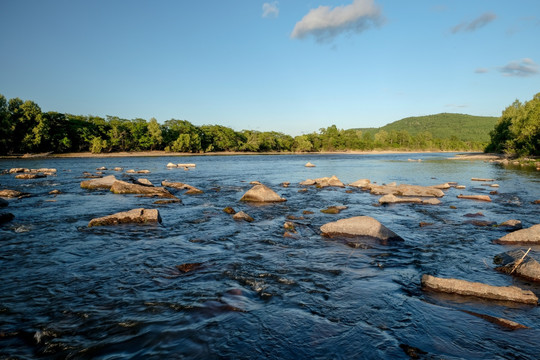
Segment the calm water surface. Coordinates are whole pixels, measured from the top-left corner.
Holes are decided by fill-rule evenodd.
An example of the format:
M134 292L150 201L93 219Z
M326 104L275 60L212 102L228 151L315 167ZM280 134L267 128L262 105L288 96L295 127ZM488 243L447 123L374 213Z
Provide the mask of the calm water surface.
M417 348L420 358L469 359L537 359L540 352L540 311L538 307L485 302L471 298L438 295L421 291L420 278L423 273L502 285L516 285L540 294L540 286L494 271L493 256L514 247L492 244L506 232L497 227L480 227L466 222L465 214L483 212L483 219L500 223L509 219L520 219L526 228L540 222L540 206L530 203L540 197L540 176L538 172L506 169L490 163L446 160L449 154L409 154L405 155L329 155L225 156L138 158L0 160L0 167L57 168L58 175L36 180L16 180L13 175L0 175L0 187L32 193L32 197L9 200L9 206L1 211L14 213L14 221L0 226L0 358L88 358L113 359L136 358L181 358L382 359L407 359L406 346ZM204 190L203 195L189 196L177 191L182 204L154 205L155 199L80 189L83 173L100 167L151 170L145 177L157 185L163 180L184 182ZM301 189L300 180L333 175L347 184L366 177L373 182L433 185L453 180L468 187L464 190L448 189L439 206L405 204L376 207L378 197L352 188ZM321 237L319 227L327 222L359 215L370 215L404 238L403 242L364 241L355 249L343 241ZM158 208L164 222L160 225L128 225L88 228L87 223L93 218L139 207ZM287 202L257 207L238 201L256 179L286 198ZM491 203L457 199L458 194L487 194L494 189L472 181L471 177L494 178L500 186ZM511 331L468 314L464 310L505 318L527 325L528 329ZM247 212L256 220L252 223L237 222L221 210L228 206ZM298 232L295 238L284 237L283 223L291 215L301 219L294 220ZM168 162L195 162L198 167L189 171L165 168ZM349 208L334 216L319 211L331 205L345 205ZM181 273L175 266L187 263L202 263L193 272ZM131 176L122 172L104 171L126 181ZM63 193L56 196L47 194L56 188ZM408 158L422 158L423 162L408 162ZM292 184L288 189L280 186L286 180ZM316 168L303 167L310 160ZM420 228L419 222L434 223ZM540 246L531 251L538 255Z

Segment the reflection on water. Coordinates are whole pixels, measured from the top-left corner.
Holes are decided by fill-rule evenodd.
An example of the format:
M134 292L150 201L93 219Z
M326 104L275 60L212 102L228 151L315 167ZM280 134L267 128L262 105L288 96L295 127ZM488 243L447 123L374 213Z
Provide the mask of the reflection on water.
M0 267L3 273L0 288L0 357L105 358L408 358L411 353L427 358L538 358L540 312L537 307L489 303L473 299L425 293L420 288L421 273L489 283L495 285L516 285L540 293L540 287L494 271L493 256L509 248L491 243L506 232L493 226L474 226L464 214L483 213L482 219L499 223L512 218L521 220L526 228L539 222L539 207L530 203L540 197L540 176L535 172L508 170L489 163L447 160L448 154L412 154L403 155L333 155L221 156L142 158L0 160L0 167L58 168L57 176L34 180L15 180L12 174L0 176L0 187L32 193L30 198L11 199L7 209L16 219L0 227ZM83 173L100 167L151 170L150 174L139 175L158 185L163 180L184 182L203 190L205 194L192 196L177 192L183 203L158 206L164 222L160 225L86 228L91 218L139 207L155 207L153 199L80 189ZM300 180L335 175L346 184L366 177L373 182L433 185L453 180L466 186L465 190L448 189L439 206L403 204L383 207L375 206L379 197L351 188L301 189ZM319 227L329 221L360 215L373 216L406 240L402 242L361 241L351 246L345 241L320 237ZM256 179L277 191L288 202L258 207L238 201ZM471 181L471 177L494 178L500 186L491 204L455 198L459 194L487 194L494 189ZM530 328L512 332L463 311L469 311L514 320ZM228 206L245 211L256 220L251 223L234 221L222 210ZM165 168L171 162L196 162L197 168L188 171ZM320 213L320 209L343 204L349 208L336 215ZM294 222L297 232L291 237L283 237L285 220ZM140 176L105 170L121 179ZM192 271L182 271L181 264L195 264ZM53 188L63 192L59 195L48 195ZM423 162L408 162L407 158L422 158ZM287 189L279 185L287 180L292 184ZM316 168L302 166L310 160ZM420 227L422 221L433 225Z

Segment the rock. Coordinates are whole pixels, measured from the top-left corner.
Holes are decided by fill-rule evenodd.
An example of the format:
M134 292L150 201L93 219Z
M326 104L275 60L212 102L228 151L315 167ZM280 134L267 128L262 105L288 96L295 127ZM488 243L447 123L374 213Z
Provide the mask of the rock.
M432 186L434 188L443 190L448 189L452 186L448 183L443 183L445 184L441 184Z
M176 165L178 166L176 167L183 168L192 168L196 167L196 164L192 163L181 163Z
M305 164L305 167L315 167L315 165L310 162L309 162Z
M300 182L300 185L307 186L311 186L316 184L316 181L311 179L308 179L302 182Z
M176 168L177 166L177 165L171 162L170 162L165 166L168 168Z
M471 181L487 182L491 182L496 180L495 179L481 178L473 178L475 177L471 178Z
M441 204L441 201L435 198L429 198L431 199L426 199L422 200L422 204L429 205L437 205Z
M363 188L367 187L371 183L369 179L360 179L354 182L349 184L349 186L361 188Z
M26 168L12 168L9 170L9 174L18 173L20 173L29 172L30 170Z
M406 161L413 162L422 162L422 159L410 159L410 158Z
M287 230L289 230L294 233L296 233L296 231L295 224L293 222L287 221L284 224L284 228Z
M390 194L400 196L430 197L443 197L444 193L442 190L427 186L411 185L403 184L395 186L393 185L383 185L371 184L366 187L369 189L371 194L378 195L383 195Z
M252 181L248 184L253 185L261 185L261 182L257 181Z
M482 227L483 226L492 226L496 225L496 222L487 220L469 220L464 222L464 223L471 224L473 225Z
M495 241L496 242L502 244L540 244L540 224L536 224L529 228L518 230L510 233L502 237Z
M473 218L480 217L484 217L484 214L480 212L476 212L478 213L468 213L462 216L467 217Z
M83 177L86 178L101 178L104 176L99 175L95 175L91 173L87 172L83 172Z
M458 185L454 188L459 189L466 189L466 186L462 185Z
M322 234L326 236L366 236L376 238L382 240L403 240L402 238L392 231L387 228L374 218L367 216L358 216L328 223L320 227Z
M103 166L96 169L98 171L103 171L108 170L107 167Z
M190 272L202 268L202 263L184 263L186 264L177 265L176 268L180 271L184 273Z
M488 186L492 187L497 188L501 186L498 184L492 184Z
M50 190L49 195L58 195L63 193L59 190L56 189L51 191Z
M386 194L379 199L379 203L382 204L386 204L407 203L421 203L423 199L410 197L408 198L404 198L396 197L395 195L391 194Z
M114 175L110 175L105 177L91 180L86 180L81 182L80 187L84 189L110 189L115 181L117 181L116 177Z
M0 190L0 198L20 198L30 196L30 194L22 192L16 191L17 190L3 189L5 190Z
M330 176L332 177L326 177L315 179L316 185L318 187L322 187L320 188L327 187L345 187L345 185L334 175Z
M111 185L110 191L116 194L141 194L149 196L155 196L169 198L177 198L163 187L150 187L141 185L133 184L128 183L123 181L117 180Z
M290 182L283 182L281 185L282 187L287 188L290 186Z
M139 208L128 211L116 213L108 216L93 219L89 222L88 227L99 226L114 225L126 223L134 223L138 224L149 223L161 223L161 218L158 209L149 209Z
M112 169L114 170L112 171L115 171L120 172L124 170L122 167L116 167Z
M531 203L536 204L540 204L540 199L536 200Z
M241 221L241 220L249 222L253 222L254 220L253 218L246 213L242 211L241 211L239 212L238 212L233 215L233 219L236 220Z
M487 195L463 195L461 194L457 196L457 198L462 199L478 200L479 201L491 202L491 198Z
M260 184L262 185L256 185L245 193L239 201L256 202L282 202L287 200L282 198L275 192L267 186Z
M347 209L349 207L345 206L331 206L327 208L320 211L323 213L328 214L338 214L343 210Z
M19 174L14 177L17 179L32 179L45 178L46 176L45 174L39 173L25 173L23 174Z
M131 173L135 173L137 172L133 169L130 169L125 172L131 174Z
M536 295L530 290L524 290L514 286L501 287L499 286L493 286L477 282L473 282L457 279L452 279L438 278L430 275L424 274L421 281L423 288L434 291L468 296L472 296L485 299L516 302L537 305L538 299Z
M429 226L433 225L433 223L427 222L420 222L419 225L421 227Z
M492 316L473 312L471 311L465 310L461 310L464 312L469 314L483 319L487 321L511 330L524 329L528 328L527 327L523 325L507 319Z
M223 209L224 212L228 214L232 215L236 214L236 211L231 207L227 207Z
M14 215L10 213L0 213L0 224L3 224L13 220L14 219Z
M526 252L518 249L496 255L493 261L495 265L500 265L494 269L502 272L515 275L533 281L540 282L540 264L529 254L523 258ZM515 265L519 262L518 266Z
M304 215L310 215L315 213L313 211L305 210L303 212Z
M163 205L175 203L180 203L182 202L181 199L168 199L166 200L157 200L152 203L154 204Z
M140 185L152 187L155 186L146 178L139 178L133 183Z
M0 207L7 207L9 204L9 202L2 198L0 198Z
M176 182L162 181L161 185L165 187L175 188L176 189L187 190L185 194L190 195L195 195L204 193L203 191L193 186L184 183L178 182Z
M505 227L509 231L519 230L522 229L522 224L520 220L510 219L512 220L508 220L498 225L500 227Z

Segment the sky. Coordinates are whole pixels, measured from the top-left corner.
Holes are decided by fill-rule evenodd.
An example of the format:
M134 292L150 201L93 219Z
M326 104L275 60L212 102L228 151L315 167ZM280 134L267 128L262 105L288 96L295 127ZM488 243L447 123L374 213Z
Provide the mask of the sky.
M0 0L0 93L8 99L17 97L36 102L42 110L82 115L117 116L127 119L155 117L161 124L170 119L188 120L196 126L216 124L239 130L277 131L294 136L314 132L332 125L344 129L382 126L405 117L449 112L496 117L515 100L528 101L540 90L540 0L413 0L283 0L279 1L225 0Z

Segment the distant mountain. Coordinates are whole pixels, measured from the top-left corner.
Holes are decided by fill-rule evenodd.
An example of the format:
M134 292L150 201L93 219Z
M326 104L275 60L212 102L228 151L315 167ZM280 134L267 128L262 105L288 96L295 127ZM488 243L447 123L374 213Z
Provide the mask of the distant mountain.
M494 128L499 118L498 117L476 116L464 114L450 113L441 113L432 115L412 117L405 118L391 123L379 128L371 128L357 129L365 132L369 132L374 134L380 130L384 130L388 132L406 130L410 135L415 135L421 132L428 131L433 135L433 138L448 139L454 136L463 141L470 141L489 142L490 138L489 134Z

